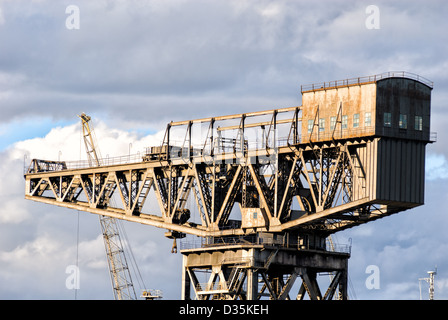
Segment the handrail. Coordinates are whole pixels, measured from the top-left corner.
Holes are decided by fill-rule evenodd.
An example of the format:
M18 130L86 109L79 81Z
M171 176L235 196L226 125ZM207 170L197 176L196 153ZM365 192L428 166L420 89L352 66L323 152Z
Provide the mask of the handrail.
M372 127L352 129L348 130L344 129L338 129L333 132L315 132L311 135L306 135L302 140L302 136L298 133L296 143L303 143L334 140L369 136L367 135L398 137L402 139L414 139L435 142L437 141L437 133L411 130L404 130L396 128ZM68 161L55 161L47 160L33 159L28 167L24 167L24 174L29 174L43 172L51 172L89 168L93 167L88 160ZM149 148L146 152L113 157L100 158L102 166L108 166L132 163L137 163L144 162L148 153ZM230 144L228 145L222 145L221 148L214 147L214 156L228 154L232 154L240 152L237 144ZM260 155L268 149L274 146L265 146L259 141L245 141L245 145L246 151L259 151ZM192 159L211 156L210 154L199 146L192 145L193 154ZM276 147L284 147L295 144L293 139L286 137L278 137L275 143ZM177 146L172 146L171 155L171 159L178 159L183 158L185 153L184 148ZM163 155L163 149L159 152Z
M207 238L197 239L184 238L179 241L180 250L184 250L200 248L205 248L225 246L236 245L243 245L247 244L256 245L262 245L273 246L279 248L290 248L304 250L313 250L313 248L308 245L300 245L297 243L285 243L283 238L278 239L278 240L262 238L254 236L251 238L240 236L233 236L220 239L214 238L212 242L208 243ZM351 244L333 244L333 247L330 251L330 247L327 243L325 252L344 253L351 254ZM235 263L241 263L252 262L246 258L237 259L223 261L222 262L237 264ZM222 241L215 241L220 240Z
M31 173L48 172L68 170L81 169L95 167L87 160L63 161L55 161L47 160L33 159L28 167L25 172L27 174ZM102 158L100 159L102 166L119 165L119 164L134 163L143 162L142 156L143 154L138 153L136 154L132 154L120 156Z
M426 85L431 88L433 88L433 81L432 81L417 74L404 71L391 71L383 73L374 75L346 79L342 80L337 80L326 82L316 83L304 85L301 86L301 92L329 89L330 88L343 87L353 85L357 85L365 83L375 82L381 80L389 78L405 78L415 80L420 82Z

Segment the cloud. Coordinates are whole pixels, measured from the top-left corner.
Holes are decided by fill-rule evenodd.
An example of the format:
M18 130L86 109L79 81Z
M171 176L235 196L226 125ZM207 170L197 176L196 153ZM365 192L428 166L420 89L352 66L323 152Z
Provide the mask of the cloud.
M101 291L94 287L103 285L105 289L109 288L107 269L105 258L103 241L101 236L80 242L78 247L75 242L69 242L66 234L64 239L51 232L37 234L32 240L21 242L11 250L0 250L0 260L2 267L0 278L5 283L10 284L0 294L3 299L33 299L37 296L32 292L34 287L39 288L39 296L43 299L72 299L72 291L65 285L68 275L66 270L69 265L78 265L80 272L81 289L89 289L80 293L79 297L83 296L94 300L96 295L101 298ZM95 281L96 286L90 286L89 281ZM75 260L78 254L79 261Z
M1 7L0 8L0 25L3 25L5 22L3 14Z
M448 275L444 267L448 263L446 252L448 250L446 230L448 222L444 208L444 200L447 195L446 182L442 178L426 182L425 204L416 208L409 210L354 228L338 233L339 244L348 244L351 237L352 248L351 257L349 261L349 276L352 282L358 299L419 299L418 279L427 276L427 271L433 269L435 265L439 266L438 271L438 279L445 279ZM366 268L370 265L378 266L380 273L381 288L377 290L370 290L364 285L369 274L366 274ZM436 292L437 299L447 299L448 290L441 288Z
M0 31L0 42L9 44L0 53L0 71L9 83L3 97L2 122L19 117L48 114L55 118L66 119L71 117L71 110L95 111L107 116L118 117L130 123L138 118L141 126L159 126L180 116L197 118L221 113L225 109L229 113L300 104L299 85L308 83L370 74L396 69L419 72L428 77L434 76L438 81L445 58L439 56L430 59L426 56L446 49L446 42L433 40L444 37L443 28L432 28L434 20L442 22L444 5L438 6L436 18L433 11L439 1L432 1L423 7L418 3L394 4L382 1L377 4L380 9L382 28L378 30L367 30L365 24L367 3L342 1L318 2L259 1L255 3L242 1L175 1L168 3L153 1L79 1L81 25L79 30L66 30L65 25L67 2L53 3L45 0L29 6L25 0L3 3L3 12L7 21Z
M205 106L201 109L230 107L236 111L240 106L233 101L232 96L244 99L252 98L257 104L268 92L277 96L287 93L289 97L296 94L302 59L297 59L296 51L307 32L298 25L297 16L308 16L309 8L294 6L285 2L274 4L264 1L254 6L241 6L236 2L221 1L212 3L206 1L180 2L163 6L154 2L144 2L148 6L136 6L136 2L111 2L107 5L85 1L80 2L81 28L75 31L66 30L63 23L65 19L65 7L44 2L28 7L22 11L22 18L17 13L25 6L24 2L6 2L4 12L10 19L0 32L0 41L11 44L0 54L0 70L4 69L5 77L21 79L20 83L11 84L5 106L2 121L15 117L45 112L57 117L67 117L67 111L77 105L107 112L116 112L126 118L140 114L158 113L164 118L175 115L187 105L191 108ZM291 79L288 85L285 79Z
M73 264L76 212L23 200L23 166L33 158L60 159L65 161L85 159L77 115L84 111L93 117L95 129L103 157L134 154L161 142L167 122L300 105L300 85L400 69L418 73L434 81L432 100L432 131L438 131L439 142L428 146L426 197L424 206L342 232L339 237L344 240L353 239L353 250L350 262L351 277L359 292L358 297L398 299L415 289L412 284L433 265L443 263L446 221L443 201L448 193L445 185L447 158L444 142L447 133L445 104L448 81L446 73L448 45L446 27L447 6L444 1L426 1L424 6L418 1L377 1L381 19L380 30L370 30L365 27L367 1L216 1L195 0L157 1L75 1L80 9L80 30L67 30L65 8L73 1L0 1L0 105L2 113L0 129L0 168L2 175L0 190L0 257L5 260L0 271L0 281L9 285L0 289L0 298L23 297L23 292L28 289L26 298L45 297L73 298L73 292L65 288L65 266ZM151 281L148 286L167 290L167 297L179 297L181 255L165 255L172 243L163 239L163 231L138 225L126 224L132 231L128 233L143 270ZM81 239L83 271L81 297L111 297L109 276L104 268L97 217L82 213L81 218ZM365 267L370 264L382 264L382 290L374 291L365 289ZM448 278L440 268L440 280ZM33 259L49 270L32 264ZM400 263L401 256L409 265Z
M97 216L81 212L78 219L76 211L45 205L24 200L23 166L25 154L27 163L34 157L47 159L78 160L80 155L85 159L84 145L80 151L81 143L80 124L73 124L54 128L44 136L17 142L0 153L0 167L2 174L2 181L0 185L0 199L3 205L0 211L0 280L10 285L9 289L0 290L0 297L4 299L20 298L31 299L38 297L44 299L51 298L72 299L75 293L64 285L68 275L65 271L67 266L78 264L80 271L81 287L77 295L81 299L113 298L112 294L103 241ZM140 271L151 288L164 288L163 282L174 277L169 267L179 266L180 258L164 254L171 250L171 242L165 239L162 231L153 231L148 235L148 227L128 223L124 226L127 231L123 241L129 242L138 262ZM104 154L112 156L129 154L129 143L132 142L132 153L143 152L146 146L160 143L159 138L164 132L140 137L137 133L108 128L103 122L91 120L95 123L95 132ZM165 291L167 297L178 298L179 287ZM135 288L139 296L138 279L135 279ZM77 232L77 224L81 226ZM79 243L75 242L79 236ZM175 274L174 279L180 276Z
M431 153L427 155L427 160L426 167L425 172L426 170L426 179L430 181L432 180L441 179L447 179L448 177L448 162L443 154L437 154Z
M16 224L20 223L31 218L29 211L21 204L22 197L14 197L8 200L3 198L3 204L0 210L0 223L9 224L11 223Z

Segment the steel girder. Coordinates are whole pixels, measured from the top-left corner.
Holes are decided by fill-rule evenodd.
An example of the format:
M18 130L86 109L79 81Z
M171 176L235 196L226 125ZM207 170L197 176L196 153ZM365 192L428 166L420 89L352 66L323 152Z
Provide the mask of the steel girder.
M404 209L378 203L366 193L366 183L367 169L358 154L360 149L364 148L367 142L363 140L279 147L276 152L249 154L224 161L205 162L203 158L142 161L137 163L66 170L63 165L55 166L63 170L42 170L26 174L26 198L37 201L156 226L177 232L208 236L243 234L259 231L282 232L294 229L319 230L328 234L396 212ZM233 213L237 203L241 212L250 209L257 210L262 217L254 227L245 227L243 219ZM192 193L200 215L201 222L189 222L191 206L187 205L190 193ZM160 214L145 213L144 206L154 193ZM121 200L115 208L111 206L110 200L114 195ZM154 205L150 205L150 211L156 211ZM40 160L40 168L44 161ZM293 209L294 198L296 203Z

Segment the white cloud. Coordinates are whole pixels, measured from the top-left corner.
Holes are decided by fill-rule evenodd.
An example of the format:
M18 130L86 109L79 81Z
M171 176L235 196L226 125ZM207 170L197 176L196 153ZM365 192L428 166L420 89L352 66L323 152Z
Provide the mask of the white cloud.
M0 273L0 278L3 283L8 283L8 288L0 292L0 296L4 299L33 299L39 297L43 299L72 299L72 293L65 285L67 277L66 268L77 263L76 259L77 243L68 241L71 237L62 238L48 230L47 232L39 232L32 240L21 242L11 250L0 250L0 262L2 266ZM106 292L109 287L106 260L101 235L93 239L80 242L78 251L79 259L78 265L80 270L81 288L86 290L81 291L86 297L95 298L86 291L91 290L97 294L97 298L102 296L97 288L103 286ZM92 286L89 281L94 282Z
M14 197L11 199L5 199L1 196L2 201L2 205L0 209L0 223L4 223L7 224L11 223L16 224L20 223L31 218L31 214L23 204L23 197Z
M62 127L57 127L50 130L50 132L41 138L35 138L17 142L13 146L8 152L11 161L23 161L25 154L28 161L34 158L39 159L69 161L85 160L87 158L84 144L81 133L81 124L79 119L79 123ZM108 128L104 122L92 119L91 123L97 142L97 146L103 158L121 156L138 153L143 154L147 147L151 146L160 145L163 139L164 131L158 132L154 134L141 137L135 132L130 132L118 129ZM11 165L9 162L5 167Z
M3 177L0 183L0 199L3 205L0 211L0 236L6 237L6 241L0 241L0 280L13 288L6 290L0 290L0 298L60 298L69 299L73 298L73 293L65 287L65 281L68 276L65 272L66 267L76 263L76 250L79 255L79 266L81 274L81 287L77 297L90 299L101 298L108 299L112 297L104 245L97 216L80 212L80 241L76 244L76 216L68 214L77 212L24 200L23 163L25 153L29 162L34 157L55 160L59 157L63 160L77 160L82 152L82 159L86 158L80 132L81 128L79 124L55 127L43 137L19 141L0 153L0 167ZM152 288L164 288L163 282L173 278L172 269L180 263L179 257L163 254L169 252L171 243L163 237L163 232L151 232L148 237L148 226L132 226L127 235L136 259L144 265L138 267ZM132 143L132 153L143 152L147 146L160 144L163 132L141 137L135 133L109 128L104 122L93 120L98 141L105 155L116 156L129 154L129 143ZM177 298L180 289L176 287L176 292L166 291L167 297ZM20 296L20 290L29 292L29 295ZM138 281L135 285L138 296Z
M385 289L385 293L383 293L383 297L387 295L390 296L395 297L396 300L415 300L419 298L418 284L416 280L411 282L392 282L387 284ZM377 298L381 299L381 295Z
M435 274L435 291L434 293L435 299L439 299L439 298L448 296L448 278ZM429 285L423 286L422 284L422 292L427 294L428 286ZM428 277L426 274L424 277Z
M105 258L105 254L104 241L102 235L98 234L96 238L83 241L79 242L79 255L80 259L79 264L88 268L104 270L107 270L107 262Z

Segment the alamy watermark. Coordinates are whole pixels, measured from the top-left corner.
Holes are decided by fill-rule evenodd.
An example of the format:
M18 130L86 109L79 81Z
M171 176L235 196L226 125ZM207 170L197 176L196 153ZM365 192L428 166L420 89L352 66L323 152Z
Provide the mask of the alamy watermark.
M365 21L365 25L367 29L380 29L380 10L378 6L374 5L370 5L366 7L365 13L368 15Z
M70 265L66 267L65 274L69 274L66 279L65 284L67 289L72 290L76 290L80 289L80 274L79 267L75 265Z
M68 30L79 30L80 28L80 10L78 6L74 5L69 5L68 7L67 5L65 12L68 16L65 21L65 25Z
M365 283L366 288L370 290L374 289L379 290L380 288L380 270L378 266L374 265L370 265L366 267L365 273L370 275L366 278Z

